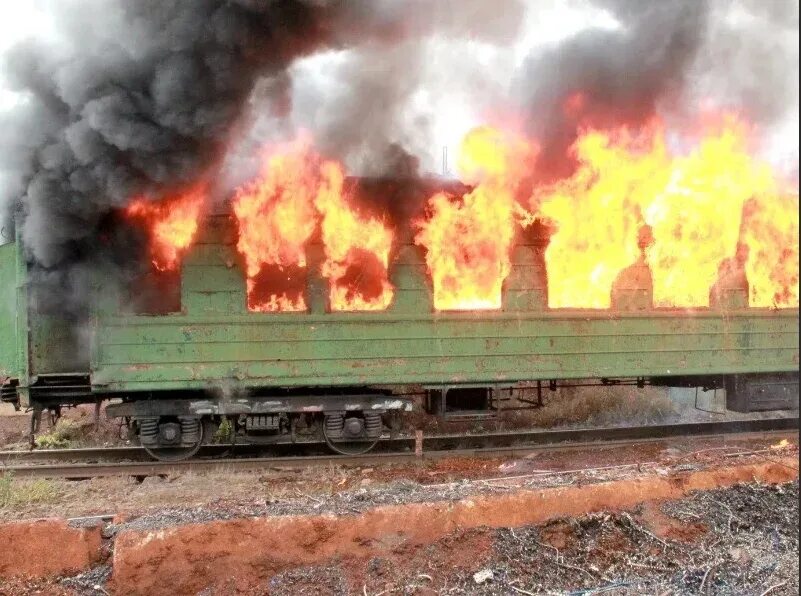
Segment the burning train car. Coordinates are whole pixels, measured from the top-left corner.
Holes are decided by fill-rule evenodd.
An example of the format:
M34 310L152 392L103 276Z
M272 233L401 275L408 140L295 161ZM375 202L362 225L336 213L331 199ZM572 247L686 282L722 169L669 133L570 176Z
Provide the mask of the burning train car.
M744 158L727 128L681 158L669 157L657 133L647 140L585 134L576 145L580 163L574 175L549 186L532 186L525 177L535 146L486 127L472 132L464 143L460 165L463 181L347 179L340 164L324 160L304 144L267 152L262 173L219 204L212 205L202 184L159 203L136 198L126 209L122 220L147 232L149 266L127 286L95 280L90 317L77 342L74 323L36 310L20 241L0 247L3 400L39 412L67 405L113 399L106 413L129 420L143 444L156 458L191 456L222 422L252 441L283 442L323 439L337 452L359 452L373 447L387 427L391 413L411 410L413 401L402 387L421 386L428 410L439 415L455 408L491 409L505 393L526 384L578 379L726 388L728 408L739 411L798 408L798 198L776 187L771 176Z

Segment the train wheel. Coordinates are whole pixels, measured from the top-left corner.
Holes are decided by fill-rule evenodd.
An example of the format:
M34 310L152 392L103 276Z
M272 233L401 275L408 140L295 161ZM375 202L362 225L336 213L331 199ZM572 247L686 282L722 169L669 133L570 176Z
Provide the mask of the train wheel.
M199 421L193 428L193 433L197 438L191 445L171 446L159 446L142 443L143 447L148 454L156 460L168 462L175 462L187 459L195 455L200 448L203 442L205 425ZM140 427L140 435L144 428Z
M347 434L342 432L345 420L342 416L334 415L326 415L323 421L322 428L323 436L328 447L337 454L354 456L364 454L372 450L379 441L381 436L374 438L365 437L351 438Z

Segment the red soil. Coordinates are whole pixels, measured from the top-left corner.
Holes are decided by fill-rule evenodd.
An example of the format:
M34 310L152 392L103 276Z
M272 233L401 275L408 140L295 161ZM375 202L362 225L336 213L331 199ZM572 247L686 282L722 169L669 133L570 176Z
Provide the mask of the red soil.
M101 530L100 526L89 528L71 528L65 520L50 519L0 524L0 577L43 577L78 573L89 568L101 558Z
M119 594L159 594L194 593L210 586L223 587L232 577L241 578L252 587L265 586L270 577L283 570L335 560L348 561L357 566L372 557L391 557L436 542L450 534L481 527L515 527L538 524L560 517L580 516L591 512L630 509L642 503L680 498L694 490L706 490L754 480L773 483L795 480L798 474L792 457L781 462L727 467L697 472L677 473L662 477L647 477L589 485L537 490L523 490L509 494L482 496L451 503L424 503L381 507L356 516L296 516L232 520L180 526L158 531L125 531L116 538L110 587ZM642 519L658 532L678 532L667 518L659 519L646 511ZM569 540L569 534L551 536L549 542ZM475 549L477 558L489 546L477 544ZM700 528L680 531L702 532Z

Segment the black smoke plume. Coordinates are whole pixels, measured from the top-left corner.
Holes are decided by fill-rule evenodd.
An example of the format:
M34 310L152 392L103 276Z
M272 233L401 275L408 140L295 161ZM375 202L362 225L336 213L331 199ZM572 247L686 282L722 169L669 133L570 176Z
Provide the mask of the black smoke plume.
M119 273L130 258L132 238L109 237L109 217L136 196L157 200L205 177L213 186L227 147L239 133L250 95L261 80L260 93L268 95L279 118L292 104L286 71L295 60L319 50L394 46L435 32L476 37L499 35L516 23L517 2L510 2L502 14L475 0L461 3L458 11L443 3L414 0L400 3L393 0L64 0L45 4L59 26L57 40L24 42L6 55L6 82L24 95L24 100L0 125L0 170L5 182L0 204L6 224L14 216L29 260L40 273L35 278L52 290L39 293L53 296L57 307L83 295L92 269L102 267ZM359 114L350 108L339 133ZM384 91L382 108L392 101L393 90ZM354 87L359 93L375 90L362 82ZM405 57L399 56L396 61L400 69Z
M112 235L111 214L137 195L156 200L204 177L211 182L211 193L226 194L237 179L224 171L237 145L245 157L256 156L259 144L299 124L311 128L325 154L363 164L363 173L416 177L416 156L439 153L438 139L431 139L430 118L408 119L408 107L421 85L430 85L433 72L446 82L435 93L449 93L449 82L478 81L463 100L485 107L482 98L491 97L498 110L522 118L542 148L533 183L565 176L573 168L569 155L579 120L601 126L640 123L665 106L715 94L736 99L768 120L798 96L798 3L715 0L591 0L585 6L607 11L616 27L588 27L545 48L538 46L515 72L509 60L509 88L499 90L503 76L459 55L435 64L422 41L435 37L512 47L526 15L551 9L561 3L403 0L41 0L59 26L56 39L24 43L6 55L5 79L26 98L0 122L1 219L15 215L30 262L46 271L48 283L61 278L62 296L81 296L92 270L103 265L113 272L123 269L135 240ZM336 84L297 88L292 69L299 59L325 50L343 50L347 58L325 74ZM581 94L580 110L565 109L574 94ZM794 54L776 40L795 41Z
M636 126L654 116L660 103L673 99L678 103L686 84L686 74L705 38L709 9L707 0L674 0L653 2L646 0L594 0L595 7L607 10L619 27L587 29L544 51L539 51L527 59L514 84L514 95L526 114L530 131L542 146L536 173L537 181L546 182L568 176L574 166L568 149L576 140L580 124L603 128L626 124Z
M124 205L134 196L143 195L156 199L204 176L214 179L214 167L219 163L256 81L270 77L279 82L292 61L320 49L403 43L436 30L455 35L493 35L513 18L518 3L511 1L503 19L488 14L486 2L465 2L457 11L444 4L415 0L400 3L389 0L326 1L320 0L181 0L101 1L51 3L61 25L62 46L20 45L7 58L8 77L17 89L27 92L27 102L8 125L5 152L13 155L5 167L11 194L5 201L6 210L17 208L22 217L22 239L33 260L48 269L92 251L98 225L111 209ZM286 104L286 85L266 89ZM350 111L345 115L349 121L357 115Z
M24 133L16 132L17 138L34 140L23 157L14 146L18 194L24 244L35 262L49 268L74 259L92 248L100 221L111 209L126 204L134 195L158 196L200 178L220 157L228 132L259 73L283 69L288 62L325 42L333 42L330 28L337 15L336 8L292 0L278 2L154 1L74 4L61 9L67 41L65 54L57 54L56 48L26 44L16 48L7 59L7 68L16 87L27 92L26 115L14 114L14 126L24 126Z

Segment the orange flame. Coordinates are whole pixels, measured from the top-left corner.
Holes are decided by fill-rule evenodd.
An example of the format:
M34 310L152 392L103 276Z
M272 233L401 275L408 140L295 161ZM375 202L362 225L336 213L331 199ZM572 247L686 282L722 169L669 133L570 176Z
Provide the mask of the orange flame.
M797 199L781 195L771 168L752 157L747 150L745 126L728 116L716 131L707 132L691 150L679 156L670 151L662 125L655 123L636 134L624 129L612 132L589 131L582 134L574 147L580 166L572 176L534 194L536 213L552 221L557 229L546 252L550 307L609 308L612 283L620 271L637 260L637 232L644 222L650 226L654 241L646 251L653 277L655 306L696 307L709 305L709 290L715 282L721 261L733 256L742 232L751 252L747 265L753 306L789 306L798 304L798 226ZM743 215L747 200L751 199L752 208Z
M306 260L305 246L316 228L317 216L313 204L318 184L318 166L310 151L307 141L303 140L267 154L259 178L238 189L233 202L233 210L238 222L239 234L237 248L245 260L247 283L248 309L258 311L301 311L307 308L304 296Z
M150 238L150 248L152 263L160 271L175 270L183 254L192 243L197 232L200 213L205 202L206 188L200 184L182 193L159 202L154 202L144 198L138 198L127 207L126 212L128 216L142 220L147 227Z
M632 154L627 147L639 141L628 137L623 130L618 141L627 148L617 148L605 132L589 132L581 137L574 149L581 165L573 176L535 194L538 214L554 223L556 229L545 252L549 293L548 301L551 308L609 308L611 304L611 287L618 273L638 258L637 234L642 220L635 201L637 183L647 178L659 156Z
M463 140L457 165L464 182L476 185L472 191L460 197L438 192L428 200L428 218L414 222L417 232L414 242L426 249L426 263L432 279L434 307L438 310L467 310L500 309L502 301L502 286L511 269L510 254L515 233L516 187L523 175L522 165L533 155L533 148L522 139L489 127L473 129Z
M744 239L749 248L749 258L746 264L746 271L750 288L750 306L784 308L799 306L799 197L796 189L788 191L780 191L757 197L752 203L752 208L745 208L743 215L743 227Z
M667 153L662 173L663 181L642 197L647 201L645 216L654 233L654 244L650 247L648 257L654 277L654 302L658 306L695 307L709 305L709 289L716 281L719 264L725 259L734 256L740 235L743 207L749 198L756 197L759 204L774 190L775 182L771 169L752 158L747 150L744 125L728 118L722 129L703 138L698 146L687 155L671 159Z
M301 311L307 309L304 293L307 270L306 248L320 224L326 260L322 265L321 275L329 280L329 306L333 311L384 310L391 302L394 290L388 280L388 269L392 232L380 221L363 217L349 206L343 193L344 174L340 165L332 161L323 161L312 149L307 138L268 154L260 178L238 190L234 202L234 211L239 227L238 251L245 257L249 309L259 311Z
M392 232L381 221L363 217L346 203L343 193L344 176L341 167L336 162L325 162L321 168L322 178L315 205L322 215L322 238L325 250L326 259L322 267L322 275L330 281L329 300L331 310L338 311L385 310L392 300L395 291L388 278L389 257L392 243Z

